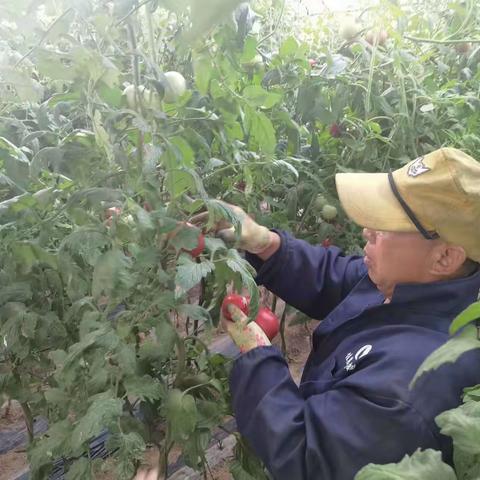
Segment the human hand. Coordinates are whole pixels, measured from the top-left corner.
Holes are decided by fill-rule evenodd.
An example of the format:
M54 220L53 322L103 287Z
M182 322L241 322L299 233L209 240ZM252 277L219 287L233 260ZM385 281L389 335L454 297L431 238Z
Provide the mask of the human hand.
M247 317L235 304L228 304L227 308L231 316L232 320L228 320L224 316L221 322L234 342L240 350L243 353L260 346L269 346L271 343L267 336L260 326L255 322L249 322Z
M231 210L239 220L241 224L241 233L239 241L235 244L236 238L235 228L227 220L222 219L215 223L212 229L216 236L220 237L227 243L234 244L238 248L244 249L251 253L257 254L266 250L271 244L272 238L269 229L258 224L240 207L223 202L219 202L225 207ZM209 219L209 212L204 212L194 216L190 219L190 223L198 226L206 224Z
M155 469L143 470L139 470L133 480L157 480L158 476L158 469L154 468Z

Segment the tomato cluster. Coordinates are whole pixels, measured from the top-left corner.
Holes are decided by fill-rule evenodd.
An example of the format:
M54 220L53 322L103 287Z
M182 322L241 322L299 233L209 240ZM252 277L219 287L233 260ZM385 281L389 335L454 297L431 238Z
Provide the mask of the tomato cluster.
M268 307L261 307L258 312L255 322L260 326L270 340L271 340L278 334L280 327L280 323L278 318ZM248 315L249 309L250 297L236 294L229 294L223 299L221 310L223 315L227 320L232 321L232 317L227 307L232 304L239 308L245 315Z

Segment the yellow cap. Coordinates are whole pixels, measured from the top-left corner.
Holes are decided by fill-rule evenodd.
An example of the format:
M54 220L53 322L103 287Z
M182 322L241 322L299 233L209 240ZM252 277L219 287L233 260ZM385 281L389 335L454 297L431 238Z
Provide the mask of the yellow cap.
M391 173L341 173L336 175L336 185L341 203L348 216L359 225L376 230L400 232L412 232L419 231L429 239L429 233L434 232L443 240L463 247L470 259L480 262L480 163L468 155L459 150L451 148L442 148L412 161L403 167Z

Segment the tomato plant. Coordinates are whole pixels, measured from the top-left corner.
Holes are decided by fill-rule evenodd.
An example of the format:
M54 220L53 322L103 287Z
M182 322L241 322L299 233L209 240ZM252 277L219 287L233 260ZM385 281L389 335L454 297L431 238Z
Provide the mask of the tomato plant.
M423 2L422 8L387 1L352 18L330 12L306 18L290 5L268 0L249 3L232 0L211 0L209 8L192 0L181 2L71 2L67 0L21 1L2 6L0 57L0 356L0 392L21 402L30 438L28 450L32 478L47 478L54 458L71 458L69 478L93 478L100 465L81 456L101 429L109 429L118 478L132 478L148 446L159 449L163 472L171 450L179 447L189 466L206 472L205 447L214 430L228 413L228 360L202 346L217 323L226 291L247 289L251 298L250 316L257 316L259 301L253 270L236 250L194 228L177 228L202 209L237 226L239 219L218 200L239 204L265 226L285 229L312 243L339 246L348 253L361 252L360 230L346 219L336 200L334 176L337 171L386 171L447 143L474 155L480 150L478 8L475 2ZM262 478L262 467L244 452L249 449L239 441L232 473ZM33 419L41 414L49 421L49 434L34 439Z

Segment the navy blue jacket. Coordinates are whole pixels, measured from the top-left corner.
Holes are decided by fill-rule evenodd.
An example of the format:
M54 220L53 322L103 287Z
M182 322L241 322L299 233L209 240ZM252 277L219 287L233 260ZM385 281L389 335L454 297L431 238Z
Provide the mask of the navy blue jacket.
M238 428L276 480L350 480L366 464L395 462L420 447L441 450L445 460L451 463L451 441L440 433L434 419L438 414L461 403L462 388L480 383L480 349L463 354L455 364L448 364L422 376L412 391L407 387L423 360L448 339L448 328L453 318L478 298L480 286L480 271L466 278L428 284L404 284L396 287L390 304L384 304L384 297L369 278L361 256L343 256L338 248L314 246L278 230L281 238L281 248L265 262L252 254L246 257L257 270L257 283L262 284L288 303L313 318L323 319L314 332L312 349L299 387L294 383L285 360L276 347L258 347L240 356L235 362L231 373L230 384Z

